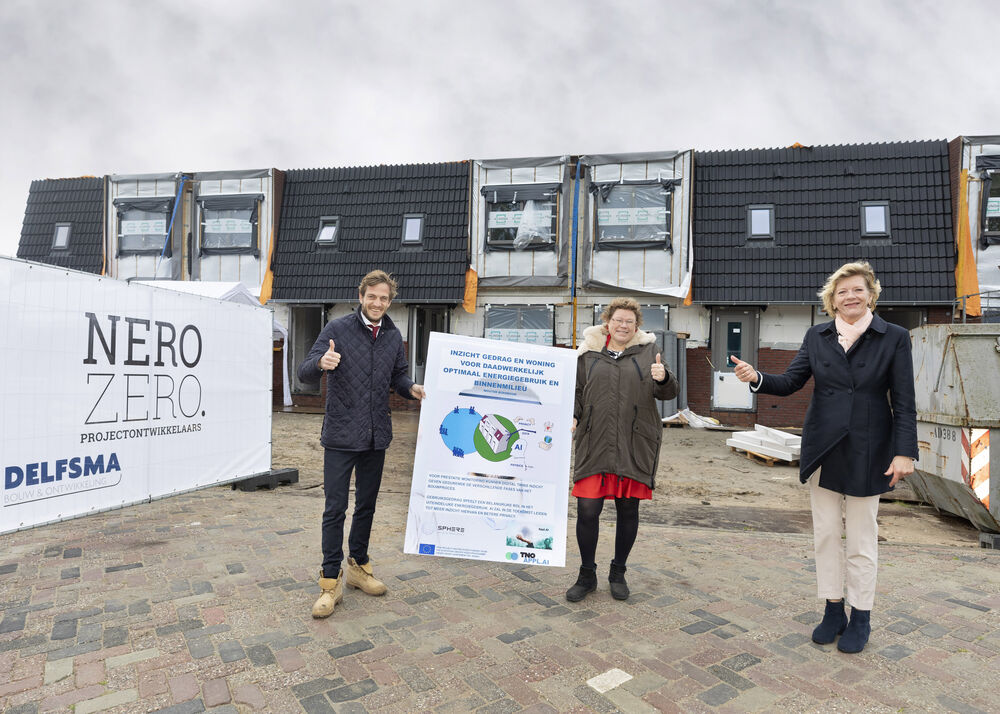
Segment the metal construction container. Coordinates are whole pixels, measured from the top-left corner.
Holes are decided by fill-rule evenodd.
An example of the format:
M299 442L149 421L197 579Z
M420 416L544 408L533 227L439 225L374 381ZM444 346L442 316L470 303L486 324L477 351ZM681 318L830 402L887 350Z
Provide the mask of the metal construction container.
M907 481L918 495L939 510L968 519L976 528L985 533L1000 533L1000 477L990 480L991 464L995 473L1000 456L1000 324L951 324L922 326L911 330L915 378L918 439L920 453L915 472ZM998 538L980 537L984 545ZM998 445L991 451L991 439Z

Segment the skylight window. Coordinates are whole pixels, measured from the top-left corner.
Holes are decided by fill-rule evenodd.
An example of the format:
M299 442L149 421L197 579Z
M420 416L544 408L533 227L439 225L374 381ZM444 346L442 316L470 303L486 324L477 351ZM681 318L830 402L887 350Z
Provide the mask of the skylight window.
M404 245L417 244L421 243L422 237L424 218L423 214L408 214L404 216L402 242Z
M322 217L320 220L320 226L315 241L317 245L332 246L336 246L339 229L339 217Z
M69 243L71 232L71 223L55 223L52 247L53 250L67 250L69 247Z
M747 236L751 239L773 239L775 236L774 223L774 205L752 205L747 207Z

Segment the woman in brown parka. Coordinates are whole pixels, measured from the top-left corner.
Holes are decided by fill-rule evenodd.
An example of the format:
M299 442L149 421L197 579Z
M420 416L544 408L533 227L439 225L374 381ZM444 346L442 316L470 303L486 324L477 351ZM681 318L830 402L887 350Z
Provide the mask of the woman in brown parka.
M586 328L578 358L574 418L575 462L573 496L577 497L578 508L576 533L582 561L577 581L566 593L567 600L577 602L596 589L597 580L595 559L600 516L605 500L614 498L617 512L615 550L609 573L610 590L614 599L625 600L630 595L625 577L627 559L637 535L639 501L651 498L663 430L655 399L672 399L678 392L677 380L664 365L655 344L655 335L638 329L642 321L640 305L632 298L615 298L601 315L602 324Z

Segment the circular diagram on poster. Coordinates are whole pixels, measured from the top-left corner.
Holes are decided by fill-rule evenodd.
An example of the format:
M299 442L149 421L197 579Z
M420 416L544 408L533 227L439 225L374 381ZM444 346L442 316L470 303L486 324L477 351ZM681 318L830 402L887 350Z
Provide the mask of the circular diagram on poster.
M474 436L483 417L472 407L456 408L447 414L442 421L439 432L446 447L451 451L453 456L462 457L475 451Z
M518 439L518 431L512 421L499 414L489 414L482 417L473 433L473 438L475 449L481 456L489 461L498 462L508 459L514 446Z

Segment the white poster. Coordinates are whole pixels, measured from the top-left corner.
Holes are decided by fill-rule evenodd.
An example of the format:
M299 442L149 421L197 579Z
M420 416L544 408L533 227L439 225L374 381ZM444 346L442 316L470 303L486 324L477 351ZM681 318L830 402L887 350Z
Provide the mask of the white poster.
M2 487L0 533L132 504L265 472L270 469L272 351L270 310L0 257L0 416Z
M422 402L405 543L406 553L558 566L565 564L570 451L577 354L572 350L434 333L430 335L425 376L426 399Z

